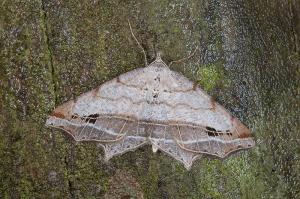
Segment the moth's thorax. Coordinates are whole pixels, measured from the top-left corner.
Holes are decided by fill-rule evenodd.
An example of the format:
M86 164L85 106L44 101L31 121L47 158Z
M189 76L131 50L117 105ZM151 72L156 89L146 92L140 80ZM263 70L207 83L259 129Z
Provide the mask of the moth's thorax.
M160 66L166 66L167 68L167 66L163 61L161 58L161 54L159 51L156 55L156 56L155 60L149 65L154 64L158 64Z
M158 87L163 90L173 91L180 90L185 90L190 89L193 85L194 84L184 77L175 72L170 70L167 65L166 66L164 62L160 62L154 61L146 67L145 68L141 68L131 72L130 75L126 73L127 74L120 75L119 79L122 83L123 82L128 85L135 85L144 88L156 88Z

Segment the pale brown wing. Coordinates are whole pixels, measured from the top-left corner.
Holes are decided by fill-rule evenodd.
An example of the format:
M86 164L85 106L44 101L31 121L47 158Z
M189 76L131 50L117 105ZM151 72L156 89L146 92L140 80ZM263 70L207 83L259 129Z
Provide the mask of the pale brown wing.
M233 126L233 128L225 131L221 131L209 126L197 126L181 124L182 125L177 125L177 129L175 135L174 133L174 138L179 146L183 149L191 152L198 153L202 153L216 156L222 158L235 151L250 148L254 146L255 144L253 137L251 137L250 131L244 126ZM239 120L235 122L240 123Z
M232 116L221 106L195 84L183 76L171 70L160 60L156 60L147 67L133 70L105 83L89 92L83 94L75 100L71 100L56 108L50 116L46 123L47 125L65 130L77 141L96 141L104 148L106 160L114 156L134 149L146 143L151 143L154 151L159 149L181 162L189 169L195 159L200 158L202 154L209 154L223 158L230 153L237 150L249 148L255 145L250 130L237 119Z
M231 152L252 147L256 144L250 134L250 131L247 131L244 126L239 128L239 130L243 130L244 134L238 134L238 131L218 131L211 127L197 126L192 124L176 122L175 121L172 123L148 123L151 133L149 134L149 138L153 147L165 152L184 164L187 169L191 168L193 161L200 158L203 154L207 154L223 158L230 154Z
M148 123L149 127L151 130L151 134L149 135L149 139L155 152L158 149L166 153L177 160L184 164L185 168L189 170L191 168L193 161L202 157L203 156L199 153L192 152L184 149L179 146L174 138L174 137L176 133L176 126L172 126L168 124L158 123Z
M126 134L126 130L131 126L131 122L125 119L109 117L108 116L91 115L87 117L74 116L71 119L59 118L55 116L51 116L47 121L47 125L65 130L69 134L77 141L94 141L109 142L113 142L122 139Z
M148 132L147 128L144 124L139 122L139 120L135 120L131 118L126 118L127 122L123 130L122 131L125 135L123 139L113 142L100 142L100 145L104 148L105 154L105 159L108 160L114 156L122 154L128 151L131 151L149 142L148 137L147 139Z

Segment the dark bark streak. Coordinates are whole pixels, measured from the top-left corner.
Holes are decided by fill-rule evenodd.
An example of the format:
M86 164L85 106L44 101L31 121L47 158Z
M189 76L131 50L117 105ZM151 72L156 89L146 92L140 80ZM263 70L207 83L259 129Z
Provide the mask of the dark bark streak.
M71 199L76 198L75 194L75 190L72 180L71 181L69 176L70 174L73 175L74 173L74 151L73 147L69 150L71 150L71 153L69 158L71 159L69 161L67 156L66 158L65 156L65 163L66 167L68 170L67 183L68 181L68 189L70 196Z
M53 55L50 42L49 28L48 23L48 19L45 2L44 0L41 0L41 8L42 12L43 28L45 39L45 44L49 55L49 59L51 72L52 83L54 91L54 95L55 105L58 104L57 89L55 70L53 62ZM69 156L65 156L65 164L68 171L68 173L72 175L74 172L74 149L71 145L70 149L71 153ZM67 177L68 187L69 195L70 193L70 198L76 198L74 185L72 181L68 175ZM55 148L55 139L54 137L52 141L53 143L53 148ZM70 159L69 161L67 160Z
M57 89L55 74L55 70L53 62L53 56L51 48L49 31L50 31L48 25L48 18L46 9L45 2L44 0L41 0L41 4L42 16L44 28L43 27L45 39L46 44L46 48L48 52L49 56L50 65L52 81L54 91L55 105L58 104Z
M300 15L297 14L299 11L300 6L297 7L296 4L296 0L289 2L290 10L289 9L290 15L290 19L289 19L291 23L291 31L293 35L294 45L295 45L294 50L295 52L299 52L300 49L299 45L298 36L296 28L297 27L299 23Z

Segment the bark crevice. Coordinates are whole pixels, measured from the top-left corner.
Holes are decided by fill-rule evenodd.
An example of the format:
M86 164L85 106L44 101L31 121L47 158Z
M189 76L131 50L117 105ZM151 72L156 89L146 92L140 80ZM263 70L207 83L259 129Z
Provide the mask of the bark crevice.
M50 66L52 83L54 92L55 105L59 104L58 103L57 91L57 87L55 75L55 68L53 62L53 55L50 42L49 28L48 23L48 18L46 8L45 1L42 0L41 3L42 16L43 24L43 28L45 40L46 49L49 57L49 62Z

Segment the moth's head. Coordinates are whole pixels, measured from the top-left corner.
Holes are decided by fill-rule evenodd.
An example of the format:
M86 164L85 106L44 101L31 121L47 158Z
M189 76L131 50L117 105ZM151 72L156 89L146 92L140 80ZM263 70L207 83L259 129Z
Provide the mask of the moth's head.
M156 55L156 56L155 60L148 65L148 67L154 66L152 67L159 67L157 68L162 67L168 67L166 63L162 60L161 55L162 54L159 50Z
M59 121L63 119L67 119L68 120L72 118L74 102L75 101L71 100L59 106L53 110L51 114L48 118L46 122L46 126L59 126Z

